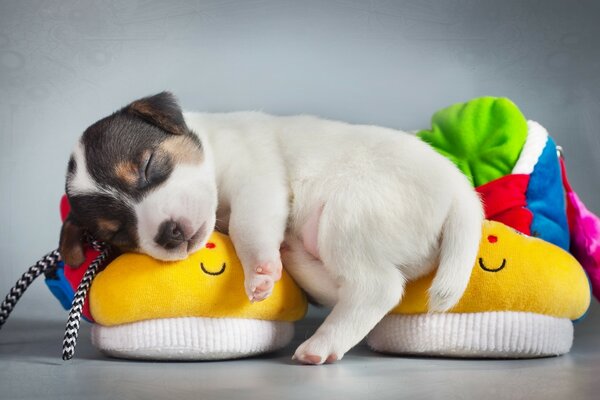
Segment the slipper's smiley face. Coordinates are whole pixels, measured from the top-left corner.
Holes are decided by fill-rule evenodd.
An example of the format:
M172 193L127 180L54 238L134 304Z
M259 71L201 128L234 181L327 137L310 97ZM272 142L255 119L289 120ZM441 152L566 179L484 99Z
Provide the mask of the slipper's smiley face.
M590 300L590 293L587 279L581 266L569 253L546 241L525 235L501 223L486 220L483 225L481 242L469 284L461 300L451 311L455 313L497 311L515 311L532 312L573 319L577 319L587 310ZM392 313L414 314L427 312L427 293L434 275L434 273L408 284L405 296L401 304L394 309Z
M120 256L95 278L90 293L90 304L92 315L98 323L105 325L113 325L146 319L188 317L192 316L217 318L225 317L265 319L294 321L302 317L306 311L307 303L303 293L295 284L289 275L284 273L281 280L277 282L270 297L262 302L252 304L245 295L243 270L230 238L214 231L204 247L184 260L172 262L163 262L142 254L131 253Z
M502 258L500 265L496 267L492 266L486 264L483 257L478 257L478 264L481 269L487 272L498 272L502 270L506 265L506 258ZM490 234L491 235L487 235L486 239L489 244L492 245L496 244L498 241L498 236Z
M226 263L224 260L222 263L217 269L210 269L212 268L206 266L204 261L200 261L200 267L203 272L207 274L212 276L216 276L220 275L225 272L226 267ZM205 246L207 250L208 249L211 250L212 249L216 249L217 245L213 242L207 242ZM215 251L216 254L219 251ZM211 257L207 257L205 258L209 258ZM211 252L206 252L209 253Z

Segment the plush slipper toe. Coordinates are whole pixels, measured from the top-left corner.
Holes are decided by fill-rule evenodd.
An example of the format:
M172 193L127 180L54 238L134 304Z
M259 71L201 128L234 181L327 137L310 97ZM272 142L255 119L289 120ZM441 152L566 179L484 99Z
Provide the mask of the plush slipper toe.
M293 322L303 317L307 308L305 296L286 272L276 284L270 297L258 303L251 303L245 294L243 269L227 236L215 232L206 247L181 262L162 262L141 254L126 254L117 258L95 278L90 291L89 301L91 313L96 323L92 328L92 339L95 346L105 353L117 357L155 359L201 360L238 358L274 351L287 345L293 337Z
M408 284L403 302L380 322L368 337L368 344L374 350L388 353L438 355L464 357L525 358L565 354L570 350L573 339L572 321L581 318L590 305L590 290L587 278L581 266L574 257L559 247L543 240L525 235L499 222L484 221L481 244L468 287L458 304L446 314L427 313L427 290L431 284L433 274Z

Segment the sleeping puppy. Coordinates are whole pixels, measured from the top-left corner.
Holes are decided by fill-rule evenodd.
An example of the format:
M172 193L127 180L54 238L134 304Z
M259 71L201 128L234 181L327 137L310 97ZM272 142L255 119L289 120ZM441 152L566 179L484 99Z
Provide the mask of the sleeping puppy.
M314 335L297 348L294 358L303 363L318 364L338 360L359 341L401 300L405 283L438 269L429 293L429 310L441 312L450 309L461 297L467 285L479 245L483 212L480 200L465 176L451 162L415 137L399 131L374 126L354 125L307 116L278 117L256 112L243 112L222 114L182 113L173 96L165 92L136 101L87 128L76 146L68 165L66 190L72 209L61 231L60 250L67 263L75 267L83 262L82 236L85 231L123 251L141 252L162 260L180 260L203 246L214 228L229 234L244 268L245 290L251 302L266 299L281 274L282 260L290 274L309 295L321 303L334 308Z

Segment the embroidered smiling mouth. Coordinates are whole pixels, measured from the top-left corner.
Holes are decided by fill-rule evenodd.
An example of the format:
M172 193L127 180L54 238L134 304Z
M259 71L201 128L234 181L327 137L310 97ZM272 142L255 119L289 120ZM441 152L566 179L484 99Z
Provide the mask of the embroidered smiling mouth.
M479 265L484 271L491 272L498 272L503 269L506 265L506 259L503 259L501 265L497 268L490 268L486 267L484 263L482 258L480 258L478 259Z
M216 276L221 274L225 271L226 267L226 263L223 263L221 269L218 271L216 272L208 271L202 262L200 264L202 271L209 275Z

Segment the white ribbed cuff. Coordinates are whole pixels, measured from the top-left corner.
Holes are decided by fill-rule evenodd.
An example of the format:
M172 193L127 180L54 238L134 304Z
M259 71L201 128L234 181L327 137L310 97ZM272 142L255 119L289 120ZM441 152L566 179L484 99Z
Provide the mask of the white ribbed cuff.
M506 312L424 314L408 315L388 315L374 328L367 338L367 343L373 350L386 353L435 355L457 357L500 358L529 358L560 355L569 352L573 341L573 325L569 319L524 312Z
M217 318L207 318L191 317L183 318L155 319L108 327L97 324L92 324L92 343L102 352L113 357L141 359L168 360L214 360L246 357L276 350L285 346L293 339L294 327L292 322L258 320L253 319Z

